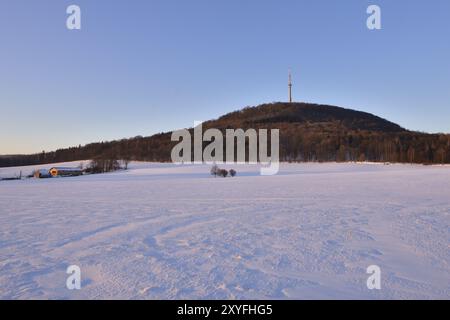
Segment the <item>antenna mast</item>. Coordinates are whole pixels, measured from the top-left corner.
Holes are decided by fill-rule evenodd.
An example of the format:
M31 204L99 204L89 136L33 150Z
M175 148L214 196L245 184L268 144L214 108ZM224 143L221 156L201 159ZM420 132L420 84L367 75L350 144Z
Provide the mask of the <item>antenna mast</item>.
M289 103L292 103L293 102L292 95L292 77L290 69L289 72L288 86L289 96Z

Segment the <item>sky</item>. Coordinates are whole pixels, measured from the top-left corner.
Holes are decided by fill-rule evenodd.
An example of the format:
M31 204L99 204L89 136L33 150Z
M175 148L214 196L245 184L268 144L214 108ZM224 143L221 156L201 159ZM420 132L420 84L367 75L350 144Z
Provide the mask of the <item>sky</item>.
M194 121L214 119L226 113L262 103L287 100L287 84L288 70L293 70L293 94L296 101L329 104L373 113L411 130L450 133L450 0L370 0L265 0L176 0L35 0L0 0L0 154L17 154L50 151L60 148L161 132L193 126ZM381 8L382 30L369 30L366 25L367 7L373 3ZM73 3L81 8L81 30L67 30L67 7Z

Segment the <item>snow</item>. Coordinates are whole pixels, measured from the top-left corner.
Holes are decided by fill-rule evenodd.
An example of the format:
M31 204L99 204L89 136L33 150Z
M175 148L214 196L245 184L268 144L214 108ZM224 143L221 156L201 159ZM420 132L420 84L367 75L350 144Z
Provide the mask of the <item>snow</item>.
M76 167L53 167L50 169L55 169L59 171L81 171L81 169Z
M48 176L49 172L49 171L45 169L40 169L35 172L37 172L44 175L47 174Z
M234 178L214 178L209 175L210 167L202 165L177 166L172 164L130 163L130 170L107 174L65 178L0 181L0 299L301 299L450 299L450 166L436 166L357 164L282 164L280 173L275 176L259 176L259 166L224 166L237 169L238 176ZM66 270L71 264L81 267L82 289L70 291L66 287ZM381 267L381 290L368 290L366 283L368 276L366 270L371 264ZM23 175L36 169L58 166L79 166L77 162L20 168L0 168L0 176L8 176L23 171Z

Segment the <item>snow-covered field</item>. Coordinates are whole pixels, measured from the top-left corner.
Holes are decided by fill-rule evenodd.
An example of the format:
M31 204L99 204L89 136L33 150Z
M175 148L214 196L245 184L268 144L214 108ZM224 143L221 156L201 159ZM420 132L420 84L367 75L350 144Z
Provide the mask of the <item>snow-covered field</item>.
M0 181L0 299L107 299L111 298L154 299L323 299L401 299L424 298L450 299L450 167L438 166L433 167L402 165L348 164L283 164L278 176L259 176L259 168L255 166L237 166L238 176L234 178L212 178L208 166L176 166L168 164L133 163L127 172L69 178L14 181ZM82 289L71 291L66 288L66 267L77 264L81 269ZM371 264L381 267L381 290L369 290L366 285L367 277L366 270ZM0 176L10 176L22 170L24 175L39 167L0 169Z

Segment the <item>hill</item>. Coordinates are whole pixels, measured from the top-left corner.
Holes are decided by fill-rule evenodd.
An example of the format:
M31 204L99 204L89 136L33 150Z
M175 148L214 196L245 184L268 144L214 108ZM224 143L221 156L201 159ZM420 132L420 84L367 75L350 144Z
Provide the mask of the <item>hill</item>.
M431 134L409 131L394 123L368 113L332 106L301 103L272 103L247 108L227 114L217 119L205 122L204 129L211 128L225 129L274 128L280 129L280 156L282 161L339 161L367 161L436 164L441 163L450 163L450 134ZM41 164L99 158L111 158L144 161L169 162L171 150L175 143L171 141L171 132L155 134L150 137L137 137L108 142L93 143L89 145L57 150L53 152L28 155L2 156L0 160L0 167Z
M281 123L296 124L332 124L341 126L349 130L368 130L388 132L400 132L405 130L398 125L368 113L326 105L322 105L299 103L275 103L271 104L266 104L256 107L248 107L240 111L230 113L220 118L216 121L212 121L213 125L218 126L221 124L227 125L231 123L237 124L243 127L251 127L255 125L266 124L277 124Z

